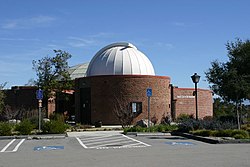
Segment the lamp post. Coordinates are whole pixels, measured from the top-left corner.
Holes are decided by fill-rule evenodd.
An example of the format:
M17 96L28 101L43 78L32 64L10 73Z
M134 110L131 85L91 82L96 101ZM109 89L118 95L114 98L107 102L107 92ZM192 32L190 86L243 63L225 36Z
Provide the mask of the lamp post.
M198 81L199 83L200 77L197 73L193 73L195 74L191 76L192 80L195 85L195 90L194 95L195 93L195 98L196 112L196 120L198 120L198 109L197 96L198 96L197 85Z

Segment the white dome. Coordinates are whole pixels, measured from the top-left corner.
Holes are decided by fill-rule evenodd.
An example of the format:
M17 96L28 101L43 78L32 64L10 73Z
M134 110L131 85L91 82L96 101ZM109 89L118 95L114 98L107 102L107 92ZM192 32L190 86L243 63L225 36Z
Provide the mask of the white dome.
M108 75L155 75L154 69L149 59L133 45L129 43L122 42L120 43L115 43L107 46L103 48L99 51L96 54L92 59L88 67L87 72L87 76Z

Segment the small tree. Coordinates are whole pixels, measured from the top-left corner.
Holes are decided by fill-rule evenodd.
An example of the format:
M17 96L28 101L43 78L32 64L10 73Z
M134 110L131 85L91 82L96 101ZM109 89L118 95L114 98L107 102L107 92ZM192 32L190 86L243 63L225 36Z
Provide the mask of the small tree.
M115 115L119 121L122 126L122 128L125 128L131 125L134 117L133 111L132 113L131 109L130 102L127 101L126 98L122 97L121 98L115 97L115 105L114 110L113 110Z
M70 80L70 76L68 72L68 67L69 69L68 62L66 61L72 57L69 53L61 50L54 50L55 55L56 56L52 57L47 56L39 60L33 60L33 68L36 72L37 76L37 80L35 81L38 87L40 87L44 92L44 102L46 107L48 103L48 99L54 97L56 92L61 92L64 90L71 89L72 87L72 83ZM47 107L46 110L47 112Z
M6 120L17 119L17 117L20 113L20 109L11 107L12 106L6 105L2 113L3 113L3 116L2 117Z

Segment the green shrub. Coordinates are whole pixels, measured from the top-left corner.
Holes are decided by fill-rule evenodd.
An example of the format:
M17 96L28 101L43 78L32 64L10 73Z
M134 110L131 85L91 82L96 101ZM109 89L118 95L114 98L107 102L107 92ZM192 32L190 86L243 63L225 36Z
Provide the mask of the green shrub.
M27 135L31 134L32 129L33 131L34 126L31 122L31 121L28 120L26 119L24 120L18 124L16 126L15 130L17 131L22 135Z
M33 127L38 129L38 125L39 123L38 124L39 120L38 116L34 116L30 118L29 117L30 122L35 126Z
M8 136L12 135L12 125L10 123L4 122L0 122L0 136Z
M241 139L249 138L249 133L247 131L244 130L235 130L232 132L232 137L234 137L235 138L239 136L242 136L242 138ZM237 136L235 137L235 136Z
M156 128L157 128L157 132L165 132L165 125L157 125Z
M193 115L185 114L180 114L177 118L177 122L182 122L190 119L194 119L194 116Z
M245 139L245 137L241 134L237 134L233 136L235 139Z
M134 126L129 128L124 128L124 133L126 134L128 132L167 132L175 130L177 130L178 126L176 125L165 125L161 124L161 125L150 126L149 128L145 127L138 126Z
M54 134L61 134L65 132L67 128L67 125L64 124L64 122L57 120L50 120L52 121L44 122L43 121L42 128L43 133Z
M213 116L206 116L202 119L205 121L212 121L213 120Z
M59 121L64 122L65 122L65 119L63 114L55 113L53 114L51 114L49 118L51 120Z
M245 124L241 126L241 129L244 130L248 131L249 135L250 133L250 124Z
M161 125L156 125L155 128L156 128L155 132L170 132L174 130L177 130L178 128L178 126L176 125L169 125L159 124Z
M196 130L201 129L203 129L199 120L191 119L187 119L189 120L182 121L182 122L178 124L178 131L183 132L187 132Z
M208 130L196 130L198 131L193 131L192 134L200 136L209 137L207 136L212 136L213 132L214 131Z
M232 134L233 130L229 129L227 130L220 130L215 132L214 135L217 137L232 137Z

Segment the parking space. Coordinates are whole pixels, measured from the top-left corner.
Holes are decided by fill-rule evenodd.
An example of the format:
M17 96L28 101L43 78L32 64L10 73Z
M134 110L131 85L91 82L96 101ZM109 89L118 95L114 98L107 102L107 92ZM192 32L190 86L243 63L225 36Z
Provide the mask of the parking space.
M65 151L72 150L76 150L80 151L83 149L113 149L134 148L139 148L154 147L151 149L158 148L156 147L171 149L170 147L176 146L179 147L186 147L208 145L205 143L199 142L180 137L168 136L146 136L124 135L120 132L108 131L97 131L93 132L86 132L76 133L64 139L62 138L59 139L41 140L12 139L0 140L0 153L21 152L47 151L52 150L61 150Z
M23 143L26 140L24 139L11 139L7 140L1 140L0 143L0 153L15 152L17 152L19 148Z
M131 148L146 147L150 146L149 144L142 142L138 140L122 134L115 132L108 133L92 132L93 133L89 132L88 133L84 133L83 135L76 137L77 140L82 147L86 149L108 149L113 148L111 149L122 148Z
M193 148L194 149L206 146L211 144L206 143L190 139L178 136L159 136L155 135L157 136L135 136L134 138L143 142L148 143L151 145L155 148L160 147L160 148L173 149Z
M212 166L216 167L227 166L240 166L245 167L249 166L249 144L209 144L181 137L173 136L137 136L133 135L129 136L125 136L118 132L83 132L79 133L73 133L67 138L31 140L17 139L0 140L0 158L1 166L19 166L17 167L35 166L39 167L46 166L52 166L56 167L63 166L97 166L112 167L119 166L123 167L134 166L162 166L164 165L176 167L184 166L189 167L197 167L201 166L208 167Z
M131 136L124 135L120 132L108 131L97 131L95 132L86 132L76 133L72 135L65 139L60 138L56 140L52 139L53 140L36 140L16 139L0 140L0 153L19 152L27 152L49 150L57 150L59 149L65 151L69 150L74 149L81 151L81 149L113 149L132 148L155 147L186 146L194 146L201 143L195 141L191 141L187 139L181 137L165 136L144 136L140 137L131 135Z

